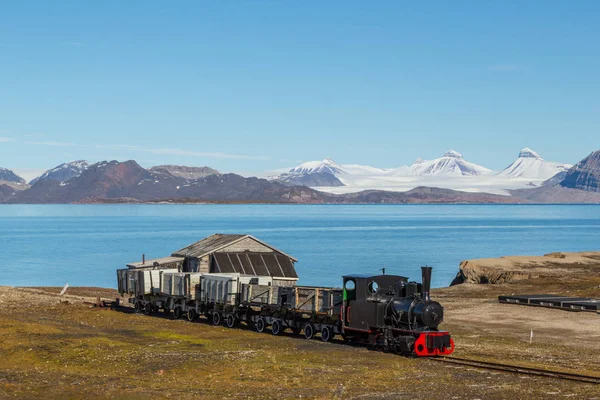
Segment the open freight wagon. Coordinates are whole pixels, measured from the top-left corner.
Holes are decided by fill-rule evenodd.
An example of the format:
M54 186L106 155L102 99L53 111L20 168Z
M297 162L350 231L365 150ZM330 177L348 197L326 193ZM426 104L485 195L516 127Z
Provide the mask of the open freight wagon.
M329 340L336 334L340 333L340 315L343 297L342 289L332 288L300 286L276 286L272 277L248 275L236 273L207 274L197 273L181 273L175 270L118 270L119 290L122 295L134 295L130 300L134 305L136 311L150 314L160 310L178 319L185 314L190 322L201 316L207 317L215 326L224 322L226 326L233 327L242 321L260 332L265 332L270 326L272 334L279 334L288 328L298 335L304 329L304 335L310 339L320 331L323 340Z

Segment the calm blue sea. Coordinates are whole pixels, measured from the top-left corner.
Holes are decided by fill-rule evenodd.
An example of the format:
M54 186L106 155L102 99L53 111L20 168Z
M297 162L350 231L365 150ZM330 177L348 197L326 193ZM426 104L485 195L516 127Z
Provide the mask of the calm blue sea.
M349 273L377 273L383 266L390 273L419 278L421 265L434 265L433 285L438 287L448 285L456 273L461 260L475 258L525 254L530 255L558 251L600 250L600 206L593 205L267 205L0 205L0 285L30 286L35 285L65 285L116 287L116 269L124 267L127 262L140 260L143 252L149 258L161 257L213 233L246 233L251 234L298 258L297 268L302 285L339 285L341 275Z

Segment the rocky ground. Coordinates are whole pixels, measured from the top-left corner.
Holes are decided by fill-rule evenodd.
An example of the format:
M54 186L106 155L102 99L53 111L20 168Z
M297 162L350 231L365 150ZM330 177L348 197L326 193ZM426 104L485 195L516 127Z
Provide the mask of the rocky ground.
M341 399L600 399L600 388L596 385L517 375L442 364L424 359L409 358L336 343L325 343L296 338L288 335L277 337L244 329L230 329L158 316L135 315L127 308L120 311L96 308L85 302L94 302L97 297L113 299L118 295L113 289L69 288L65 296L58 297L59 288L22 288L0 287L0 398L42 398L133 399L140 398L215 399L225 398L248 399L296 398ZM498 284L463 284L433 291L433 297L445 305L446 321L442 328L451 331L456 342L455 356L585 373L600 376L600 364L596 361L600 350L600 315L503 304L496 302L499 294L524 293L552 293L600 297L600 271L591 264L583 270L562 265L567 274L538 274L536 278L508 281ZM530 330L535 336L530 344Z
M461 262L458 273L452 284L471 283L499 284L504 283L522 283L535 279L537 287L546 288L546 281L558 283L557 290L570 290L570 286L581 281L586 282L600 274L600 252L555 252L540 256L509 256L497 258L489 258L469 260Z

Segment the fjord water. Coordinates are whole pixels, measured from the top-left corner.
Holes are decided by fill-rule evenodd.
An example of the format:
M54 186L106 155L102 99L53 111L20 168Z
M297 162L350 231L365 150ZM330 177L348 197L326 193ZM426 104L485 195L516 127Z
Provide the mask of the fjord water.
M299 259L297 266L301 284L338 286L341 275L353 273L378 273L383 266L389 274L399 274L420 280L420 265L434 266L433 287L447 286L456 274L460 260L508 255L537 255L557 251L600 250L600 206L596 205L245 205L1 205L0 210L0 285L25 286L64 285L116 287L116 269L125 267L126 262L140 261L143 252L147 259L170 255L174 251L213 233L249 233Z

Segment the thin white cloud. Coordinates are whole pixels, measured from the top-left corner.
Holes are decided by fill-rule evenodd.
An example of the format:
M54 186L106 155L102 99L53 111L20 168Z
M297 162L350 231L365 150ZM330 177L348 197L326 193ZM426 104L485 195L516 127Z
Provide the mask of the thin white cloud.
M15 140L11 138L5 137L0 137L0 142L14 142Z
M38 145L48 146L57 147L67 147L76 146L76 144L71 142L67 142L47 141L26 141L25 144Z
M488 70L491 71L509 72L516 71L524 70L525 68L524 66L513 64L500 64L498 65L494 65L488 66Z
M174 148L146 148L138 146L120 145L97 145L96 148L103 149L117 149L130 151L145 152L154 154L171 155L193 156L210 158L233 159L261 160L266 161L271 159L271 157L265 156L242 155L219 152L203 152Z

